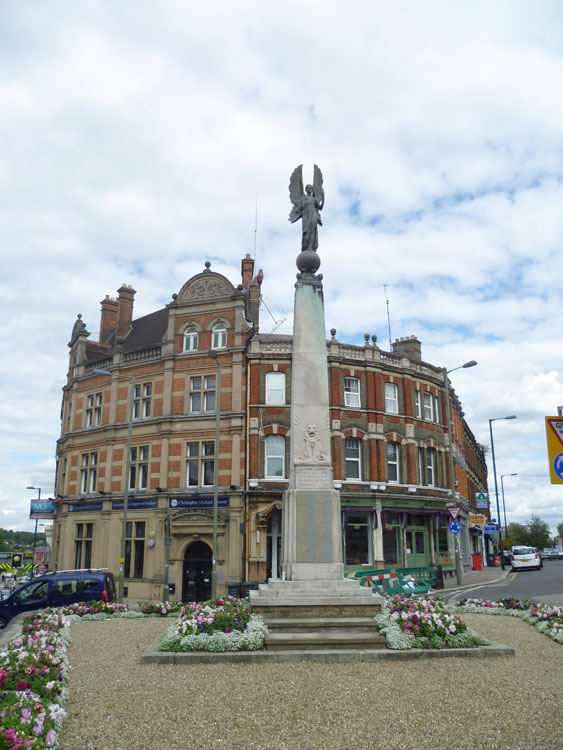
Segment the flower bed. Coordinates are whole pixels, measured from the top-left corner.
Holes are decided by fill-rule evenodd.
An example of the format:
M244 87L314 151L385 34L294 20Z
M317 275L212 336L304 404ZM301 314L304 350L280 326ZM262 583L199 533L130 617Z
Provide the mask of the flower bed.
M175 616L179 615L183 603L174 601L174 602L166 601L168 602L157 602L145 601L143 602L139 602L139 606L140 610L144 615L151 616L165 617L170 616Z
M446 609L446 601L433 597L413 599L396 594L387 598L381 614L375 617L376 623L382 633L386 636L387 647L392 649L429 648L462 648L488 645L488 641L470 629L456 616Z
M195 651L199 650L219 652L224 651L255 650L262 647L267 629L262 618L252 614L250 606L246 600L228 596L214 601L195 603L191 603L181 608L178 621L169 627L162 636L159 646L159 651Z
M516 616L535 626L539 631L550 637L557 642L563 644L563 608L553 605L548 605L544 603L535 603L528 600L503 599L494 601L475 599L461 599L457 607L452 607L452 611L473 613Z

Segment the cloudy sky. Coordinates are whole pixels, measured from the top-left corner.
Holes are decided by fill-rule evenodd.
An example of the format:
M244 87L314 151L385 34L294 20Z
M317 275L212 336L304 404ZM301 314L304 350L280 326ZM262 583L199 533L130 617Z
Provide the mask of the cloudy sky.
M42 488L42 498L53 494L55 447L71 329L79 311L94 337L99 328L100 301L124 282L135 286L135 317L161 308L206 261L238 284L241 258L250 251L264 272L262 330L291 333L293 294L300 229L289 222L288 175L301 162L310 181L314 162L322 168L326 195L319 249L324 277L327 331L335 326L339 340L363 344L363 333L377 334L381 348L389 349L386 301L388 297L392 338L417 334L426 361L452 369L473 358L480 365L450 375L477 441L490 445L489 419L516 414L518 419L493 423L499 491L501 474L519 474L504 479L508 520L524 522L535 512L554 529L563 518L563 485L550 485L543 419L563 404L562 288L563 188L563 5L557 0L439 1L332 0L276 3L234 0L205 3L168 0L83 0L0 3L0 242L1 254L0 527L30 530L28 484Z

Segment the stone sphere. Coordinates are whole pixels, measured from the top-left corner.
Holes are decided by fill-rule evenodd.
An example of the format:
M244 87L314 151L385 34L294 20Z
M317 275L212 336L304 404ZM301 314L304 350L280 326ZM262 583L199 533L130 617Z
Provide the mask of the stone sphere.
M310 272L315 273L319 268L321 263L320 258L316 252L312 250L307 250L302 252L297 256L296 263L298 269L301 273Z

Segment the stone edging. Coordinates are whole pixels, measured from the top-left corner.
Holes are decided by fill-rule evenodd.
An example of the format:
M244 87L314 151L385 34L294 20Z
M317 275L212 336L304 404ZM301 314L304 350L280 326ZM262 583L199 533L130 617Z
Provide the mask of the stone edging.
M175 665L247 663L253 664L300 662L335 663L389 661L414 661L432 658L483 658L505 656L515 656L514 648L498 643L470 648L430 649L409 649L403 650L381 649L359 650L353 649L331 650L305 650L269 651L263 650L231 652L162 652L157 650L160 639L160 635L143 653L140 658L141 664L166 664Z

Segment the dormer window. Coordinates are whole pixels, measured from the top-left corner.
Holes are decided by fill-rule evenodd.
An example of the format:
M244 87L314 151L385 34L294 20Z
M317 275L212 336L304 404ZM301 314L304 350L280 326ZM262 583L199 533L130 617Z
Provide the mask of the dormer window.
M198 350L198 340L199 336L198 331L194 326L189 326L184 333L184 346L183 350L186 352Z
M227 344L227 329L223 323L218 323L213 327L212 336L212 349L219 349L226 348Z

